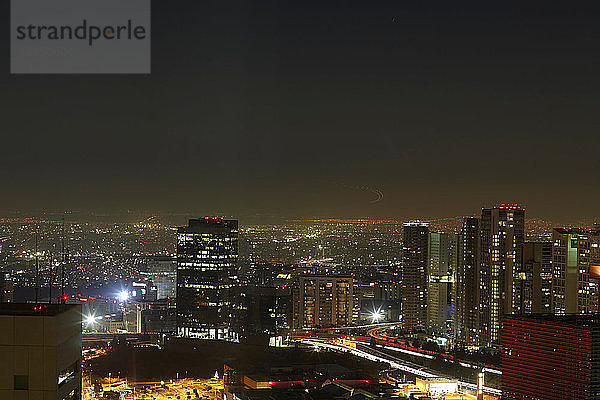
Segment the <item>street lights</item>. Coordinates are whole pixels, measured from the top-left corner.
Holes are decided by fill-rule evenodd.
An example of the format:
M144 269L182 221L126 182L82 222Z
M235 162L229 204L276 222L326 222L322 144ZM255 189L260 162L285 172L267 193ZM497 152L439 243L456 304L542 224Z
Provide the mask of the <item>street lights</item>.
M484 376L484 372L479 372L478 376L477 387L477 400L483 400L483 396Z

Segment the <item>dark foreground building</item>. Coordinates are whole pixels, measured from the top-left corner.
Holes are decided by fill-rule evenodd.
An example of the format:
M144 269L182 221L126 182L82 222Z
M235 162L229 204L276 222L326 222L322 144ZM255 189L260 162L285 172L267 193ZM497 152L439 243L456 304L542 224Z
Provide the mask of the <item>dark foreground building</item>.
M600 316L596 314L592 315L572 315L556 316L544 314L524 316L504 316L501 342L502 348L502 400L577 400L600 399Z
M81 396L81 366L82 344L81 305L51 304L37 305L33 304L9 303L0 305L0 399L80 400Z

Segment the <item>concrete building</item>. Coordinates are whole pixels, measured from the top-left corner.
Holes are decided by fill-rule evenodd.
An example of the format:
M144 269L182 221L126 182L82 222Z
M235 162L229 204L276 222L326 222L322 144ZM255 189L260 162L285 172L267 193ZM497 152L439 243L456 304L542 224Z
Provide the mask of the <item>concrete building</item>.
M37 306L33 304L9 303L0 305L0 398L10 400L31 400L35 399L52 400L77 400L81 398L81 380L82 326L80 305L48 304Z
M304 275L298 277L293 293L293 328L332 327L348 326L354 323L355 307L359 307L359 304L355 304L354 289L354 280L351 276L341 275Z

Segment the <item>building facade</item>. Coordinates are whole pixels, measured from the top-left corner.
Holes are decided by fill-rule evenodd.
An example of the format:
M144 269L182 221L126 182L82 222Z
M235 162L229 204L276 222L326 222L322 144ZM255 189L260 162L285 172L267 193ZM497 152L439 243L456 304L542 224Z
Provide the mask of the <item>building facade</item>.
M0 303L13 302L14 290L14 286L13 281L9 273L0 273Z
M526 316L514 316L508 315L504 317L501 343L502 351L502 400L588 400L600 398L600 322L597 315L578 315L556 316L545 314L534 314Z
M293 329L321 327L341 327L353 324L356 313L356 308L360 306L355 300L354 291L355 281L351 276L341 275L303 275L298 277L293 293Z
M82 322L80 305L52 304L39 305L24 303L8 303L0 305L0 399L32 399L81 400L81 388Z
M173 299L176 297L177 277L177 263L175 257L165 256L158 256L150 259L149 261L147 274L145 273L151 280L157 288L157 299L165 299L169 298Z
M237 335L231 328L232 316L230 290L237 277L238 241L238 221L221 218L207 218L201 219L191 219L187 227L178 228L177 240L177 329L180 336L212 339L237 340Z
M503 314L521 313L517 306L522 302L514 288L522 271L522 255L524 239L524 222L525 210L518 206L503 206L482 209L481 223L481 249L479 279L480 290L479 307L480 345L487 346L493 346L498 344Z
M552 312L557 315L579 313L590 313L598 311L598 279L590 274L592 244L597 243L597 236L587 230L575 228L554 228L552 235L552 267L553 271L552 284Z
M446 328L448 323L452 318L452 285L454 280L453 271L456 267L456 258L457 238L455 234L450 233L430 232L428 242L428 267L427 290L427 325L430 330L442 330Z
M478 218L470 217L462 219L461 230L459 235L458 256L458 264L455 275L455 329L458 340L470 346L477 346L479 342L479 277L480 255L480 222Z
M427 289L428 267L428 248L429 228L427 223L419 222L403 223L402 277L402 312L404 325L406 329L422 329L426 327L427 323Z
M552 242L545 242L525 242L523 249L523 270L515 288L520 293L517 297L521 301L519 308L522 314L539 313L551 313L552 293Z

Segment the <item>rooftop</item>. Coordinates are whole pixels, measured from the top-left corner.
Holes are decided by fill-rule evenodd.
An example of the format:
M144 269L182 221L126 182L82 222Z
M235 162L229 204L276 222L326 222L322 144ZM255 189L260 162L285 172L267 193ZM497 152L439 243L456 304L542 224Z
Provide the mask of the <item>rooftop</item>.
M565 315L543 314L515 315L505 315L505 319L521 320L528 321L541 321L553 323L558 323L581 326L600 325L600 313L595 313L593 314L569 314Z
M77 307L81 306L77 304L56 304L14 303L0 303L0 315L5 316L33 316L37 315L46 316L54 316Z

